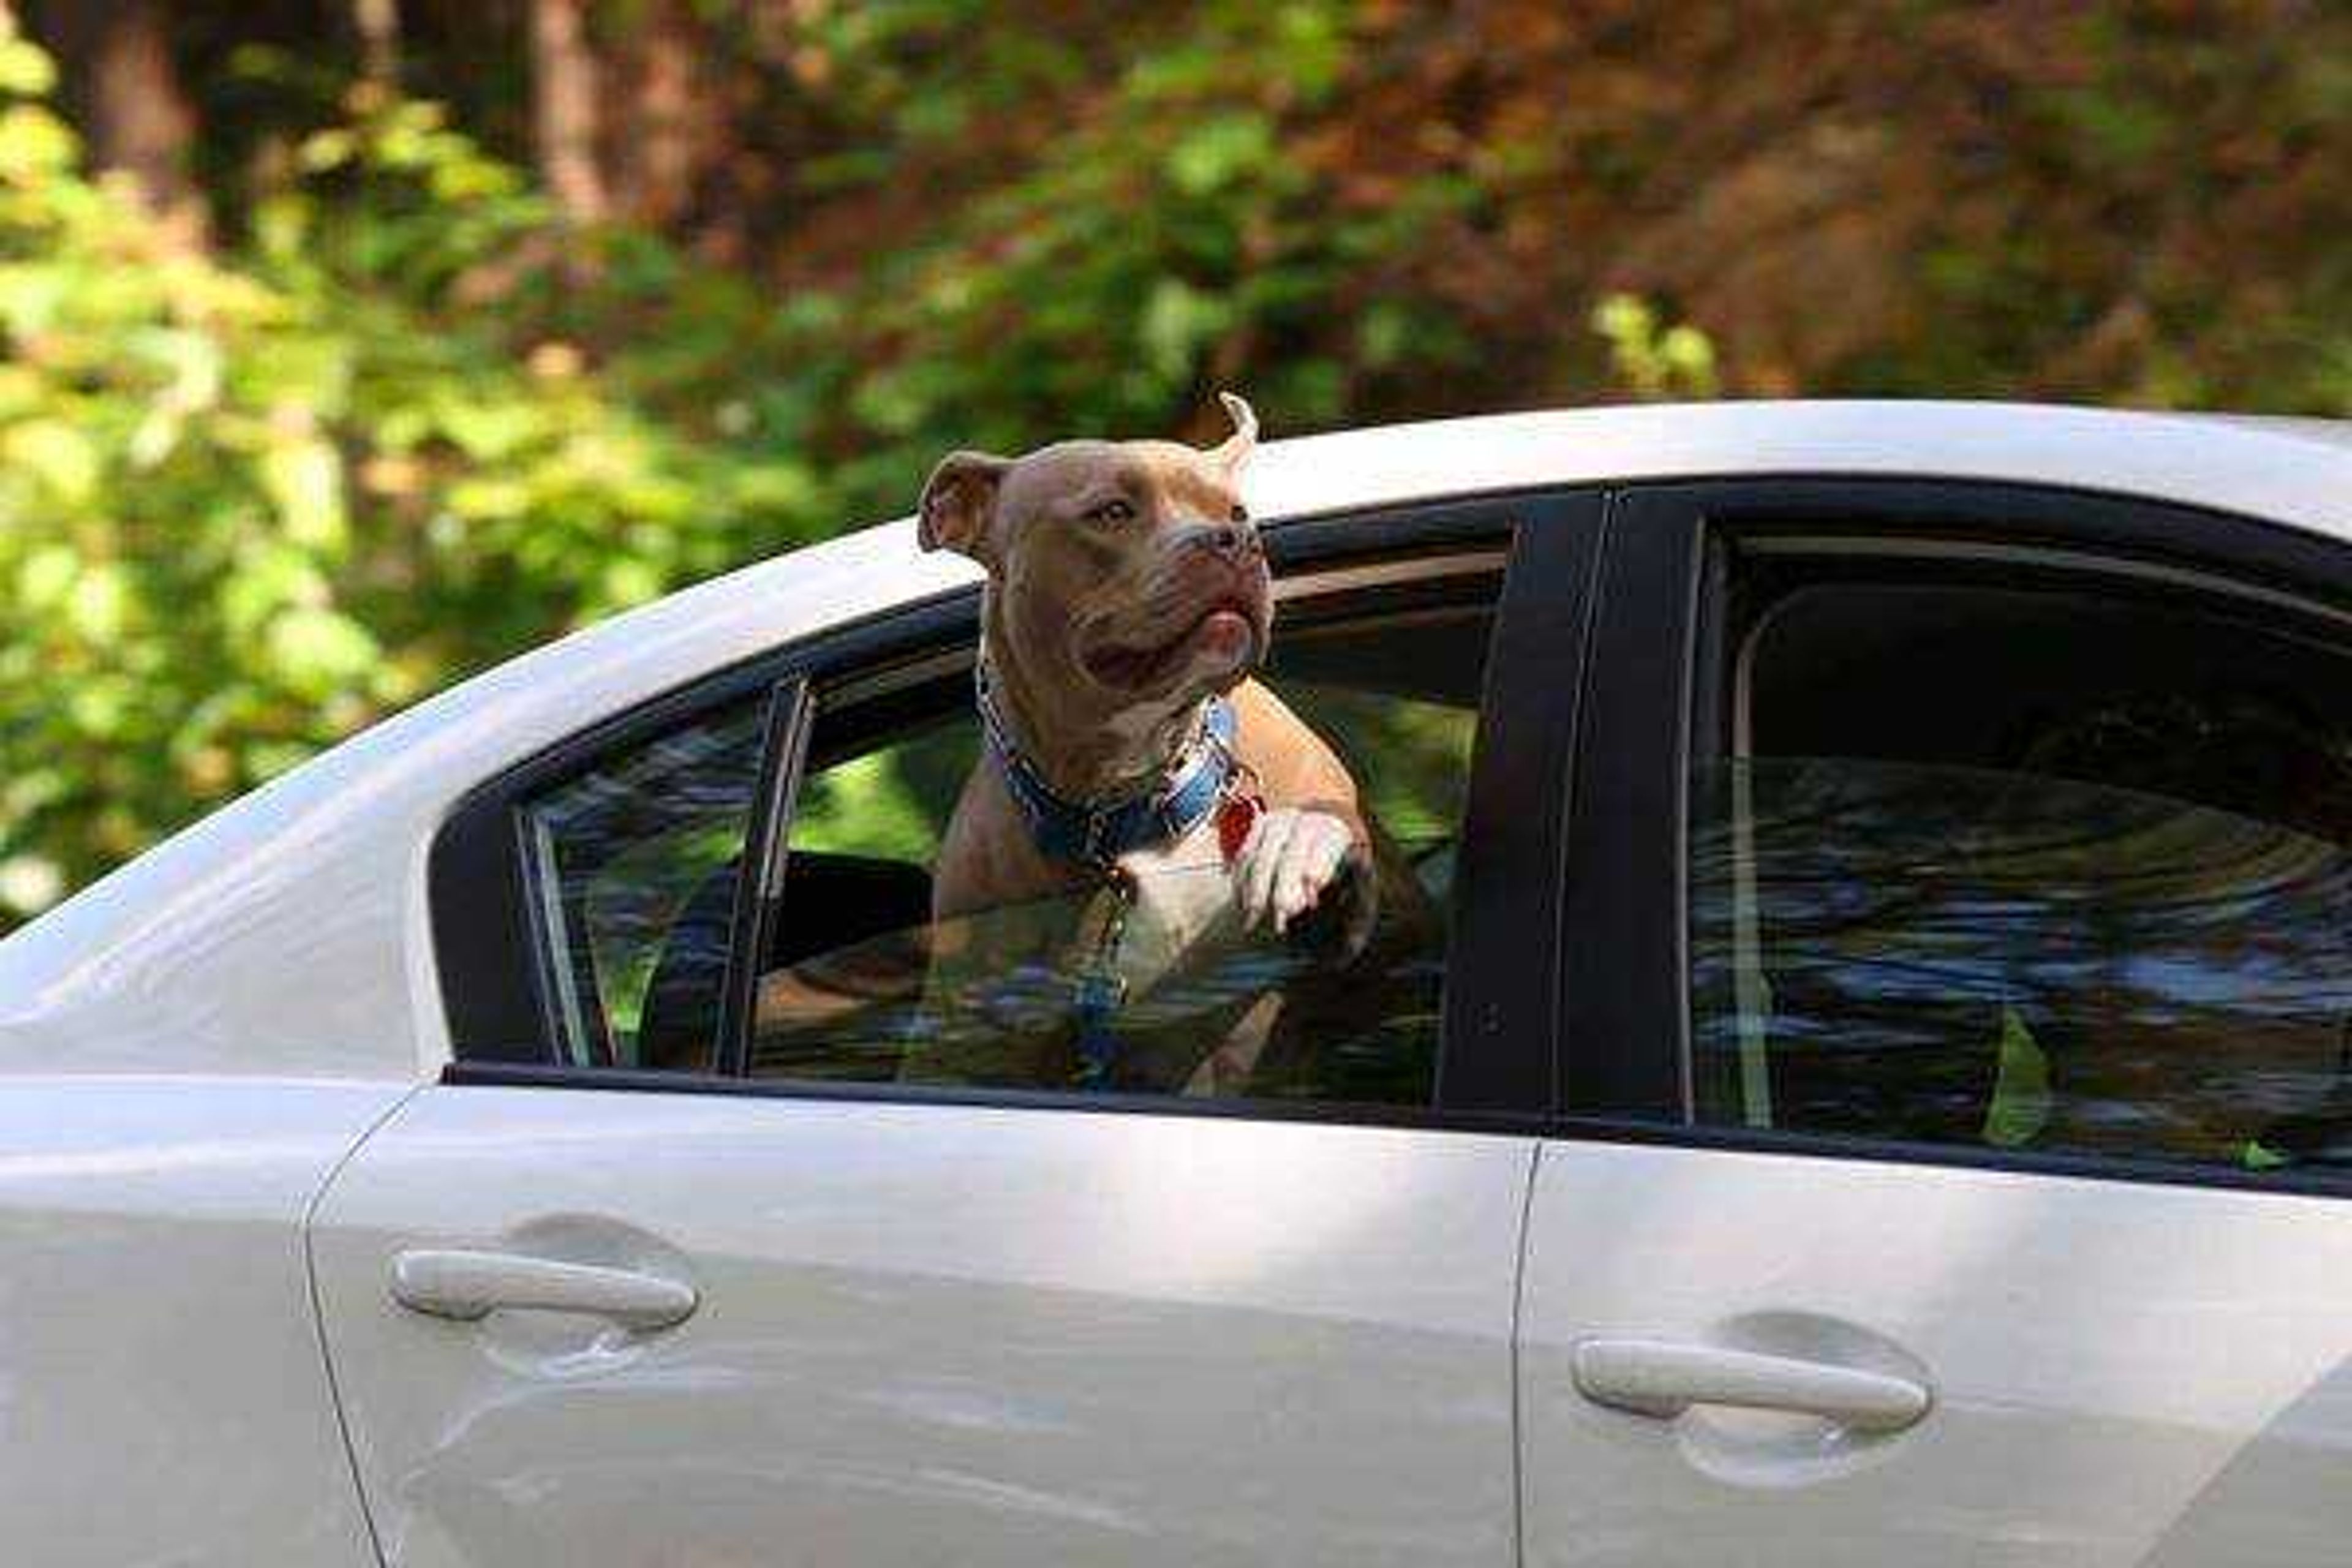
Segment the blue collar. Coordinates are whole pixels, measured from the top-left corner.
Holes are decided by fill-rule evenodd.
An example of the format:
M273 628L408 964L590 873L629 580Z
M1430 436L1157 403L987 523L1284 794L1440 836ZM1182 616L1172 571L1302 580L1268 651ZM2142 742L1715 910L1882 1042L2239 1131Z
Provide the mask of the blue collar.
M1237 725L1232 706L1222 697L1208 698L1202 722L1192 739L1152 784L1108 801L1071 802L1055 794L1012 742L994 701L984 660L975 665L976 695L990 752L1038 848L1049 858L1106 868L1127 852L1180 839L1211 815L1235 771L1233 752Z

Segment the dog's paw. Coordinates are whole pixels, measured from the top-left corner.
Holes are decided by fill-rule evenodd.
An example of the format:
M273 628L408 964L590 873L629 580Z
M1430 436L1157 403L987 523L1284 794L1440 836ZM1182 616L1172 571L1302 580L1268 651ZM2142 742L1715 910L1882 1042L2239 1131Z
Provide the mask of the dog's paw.
M1369 938L1373 915L1370 865L1345 819L1327 811L1285 808L1265 812L1254 825L1236 858L1235 890L1245 929L1303 938L1313 928L1318 948L1329 945L1342 956L1353 956Z

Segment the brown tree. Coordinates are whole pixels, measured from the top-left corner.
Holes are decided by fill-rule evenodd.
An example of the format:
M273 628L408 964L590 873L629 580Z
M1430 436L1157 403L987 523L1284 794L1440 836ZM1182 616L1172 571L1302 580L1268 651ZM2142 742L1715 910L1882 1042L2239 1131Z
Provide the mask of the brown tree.
M385 88L396 86L400 68L401 27L397 0L351 0L351 24L361 43L362 72L364 79Z
M545 184L563 212L575 223L589 224L604 219L609 205L603 174L598 162L599 64L589 34L587 8L580 0L530 0L530 35L534 85L534 125L537 157Z
M191 173L190 160L198 127L198 114L183 83L173 52L170 9L163 0L49 0L33 7L27 19L35 34L60 58L73 109L85 130L96 165L131 174L149 203L184 244L205 245L209 229L207 205Z
M724 128L708 85L713 71L707 44L686 0L647 0L634 9L637 21L626 38L626 89L611 140L611 196L616 212L631 220L660 226L675 226L693 212L698 180Z

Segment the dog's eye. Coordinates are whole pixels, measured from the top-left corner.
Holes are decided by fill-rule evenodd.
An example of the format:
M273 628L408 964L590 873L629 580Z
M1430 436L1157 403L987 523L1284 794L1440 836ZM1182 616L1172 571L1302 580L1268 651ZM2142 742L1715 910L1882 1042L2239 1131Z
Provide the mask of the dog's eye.
M1113 499L1100 502L1086 510L1083 516L1088 521L1102 524L1118 523L1131 521L1136 515L1134 505L1123 499Z
M1230 512L1230 521L1235 523L1241 523L1248 521L1249 515L1245 506L1236 501L1232 507Z

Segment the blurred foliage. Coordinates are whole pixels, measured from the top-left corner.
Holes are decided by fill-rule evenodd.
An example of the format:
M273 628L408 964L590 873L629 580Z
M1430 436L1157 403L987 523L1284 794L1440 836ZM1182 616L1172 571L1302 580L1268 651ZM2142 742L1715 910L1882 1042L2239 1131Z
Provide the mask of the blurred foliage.
M2352 14L2324 0L1870 0L1850 6L1503 0L1471 9L1390 0L1120 0L1078 8L1047 0L576 0L597 55L606 212L590 221L549 198L530 104L540 67L517 9L405 3L396 75L371 74L331 0L171 11L211 237L193 246L81 147L104 129L73 75L10 26L0 45L0 927L388 710L551 634L728 565L904 510L929 461L952 444L1016 448L1069 432L1207 434L1218 385L1245 388L1276 436L1334 424L1620 397L1926 392L2352 414Z
M1663 328L1652 304L1632 294L1612 293L1593 309L1592 327L1610 345L1612 368L1619 381L1643 398L1713 398L1719 391L1714 346L1704 332L1685 323Z
M433 105L395 101L303 139L293 174L254 206L251 245L233 260L176 247L121 180L89 177L70 132L47 104L47 58L13 37L0 57L0 309L10 348L0 375L0 900L27 912L214 801L265 780L392 707L555 631L821 531L818 482L775 445L729 437L723 405L704 418L660 411L676 353L589 367L570 340L534 331L522 280L509 310L467 309L464 290L548 234L549 216L520 174L451 129ZM656 243L634 237L611 256L614 292L659 289L673 268ZM694 301L750 319L749 298Z

